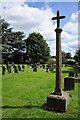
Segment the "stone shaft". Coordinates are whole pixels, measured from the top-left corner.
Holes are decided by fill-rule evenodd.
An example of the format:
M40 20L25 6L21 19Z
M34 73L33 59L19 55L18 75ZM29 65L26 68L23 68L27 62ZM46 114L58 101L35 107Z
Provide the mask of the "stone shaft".
M61 45L61 35L62 29L58 28L56 30L55 28L56 36L56 83L55 94L60 95L62 95L62 58Z

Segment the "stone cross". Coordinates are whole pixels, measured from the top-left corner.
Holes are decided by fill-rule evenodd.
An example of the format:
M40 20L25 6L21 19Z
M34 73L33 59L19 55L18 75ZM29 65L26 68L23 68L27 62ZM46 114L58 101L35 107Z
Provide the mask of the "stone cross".
M60 27L60 19L62 19L66 17L64 16L59 16L59 11L57 11L57 17L53 17L52 20L57 20L57 28L55 29L56 35L56 86L54 94L57 95L62 95L62 57L61 44L61 35L62 29Z

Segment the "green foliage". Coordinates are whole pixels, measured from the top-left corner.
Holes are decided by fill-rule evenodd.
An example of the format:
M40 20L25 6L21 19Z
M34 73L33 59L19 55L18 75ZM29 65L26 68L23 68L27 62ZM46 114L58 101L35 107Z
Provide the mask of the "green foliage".
M34 32L30 34L29 37L25 40L26 44L26 52L27 58L29 61L29 62L33 63L38 62L42 62L42 61L46 62L48 59L50 54L50 50L47 43L46 44L46 39L45 41L43 37L40 33L36 33Z
M68 63L67 62L66 54L63 50L62 52L62 64Z
M74 57L75 60L80 63L80 47L77 51L76 49L76 53Z
M67 52L65 56L67 59L71 59L71 53L69 52L68 53Z
M25 37L24 33L19 31L17 32L12 32L12 28L9 28L9 24L4 20L0 18L0 25L2 25L2 58L4 62L9 61L14 61L16 63L21 63L24 58L24 54L26 53L24 53L25 43L22 39Z

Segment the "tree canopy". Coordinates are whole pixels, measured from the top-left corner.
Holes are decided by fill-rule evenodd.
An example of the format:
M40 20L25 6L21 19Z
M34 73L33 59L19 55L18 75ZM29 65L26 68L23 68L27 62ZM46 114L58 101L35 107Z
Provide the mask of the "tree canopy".
M74 56L74 59L77 61L75 62L79 62L80 64L80 47L77 51L76 49L76 52Z
M43 36L39 33L37 33L33 32L33 34L32 32L26 40L25 39L26 45L26 51L27 59L30 60L28 61L33 63L38 62L46 62L48 59L50 54L50 50L47 43L46 44L46 40L44 40Z
M2 46L1 50L2 48L2 58L3 62L5 62L10 61L10 62L14 61L16 63L22 63L26 61L27 59L27 62L33 62L31 63L38 62L46 62L48 59L50 54L50 50L47 43L46 44L46 40L44 40L43 36L39 33L34 33L36 32L31 33L27 39L24 39L25 35L24 33L20 31L14 32L13 32L11 27L10 29L10 24L5 21L5 20L0 18L0 26L2 26L2 31L0 33L2 34L0 34L2 37L1 48Z

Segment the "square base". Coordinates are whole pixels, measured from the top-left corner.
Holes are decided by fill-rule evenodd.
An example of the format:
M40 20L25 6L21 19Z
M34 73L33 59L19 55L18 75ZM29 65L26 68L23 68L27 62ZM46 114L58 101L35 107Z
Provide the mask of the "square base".
M69 94L65 92L62 92L62 93L61 97L60 95L56 95L52 93L53 94L50 94L47 98L47 109L52 111L65 112L68 104L69 102Z

